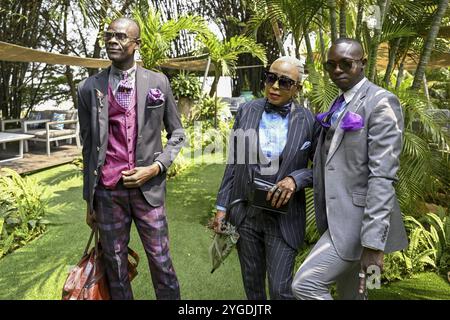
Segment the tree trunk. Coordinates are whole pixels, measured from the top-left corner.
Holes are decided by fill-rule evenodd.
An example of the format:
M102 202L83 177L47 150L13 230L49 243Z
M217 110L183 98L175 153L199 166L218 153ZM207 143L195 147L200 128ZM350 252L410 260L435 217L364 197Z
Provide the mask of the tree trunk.
M211 89L209 95L211 97L213 97L217 90L217 86L221 75L221 73L219 69L219 66L215 64L214 66L215 68L215 76L213 82L211 86Z
M271 19L271 24L275 37L277 43L281 54L283 56L287 55L284 49L284 47L282 37L279 26L278 22L274 19Z
M312 64L314 67L314 55L311 43L309 36L309 32L306 27L306 24L304 27L304 34L305 42L307 50L307 59L306 63L308 64Z
M339 35L341 38L347 36L346 27L346 13L347 7L346 2L345 0L341 0L339 10Z
M322 26L323 25L319 26L319 34L320 50L321 54L322 62L325 62L327 59L326 55L325 44L323 34Z
M334 0L327 0L329 9L330 17L330 25L331 37L331 41L334 42L337 38L337 27L336 23L337 19L336 10L336 1Z
M386 70L384 80L383 80L386 86L386 87L390 86L390 79L392 72L394 68L397 52L399 48L402 38L399 38L395 40L394 44L391 49L390 47L389 57L389 61Z
M427 104L428 108L431 108L431 101L429 93L428 85L425 73L423 75L423 80L424 92L427 100Z
M404 64L406 56L407 55L405 55L400 64L398 70L396 83L395 90L397 90L399 89L401 84L403 80L404 72Z
M375 34L370 43L368 73L368 78L371 82L375 82L378 51L384 19L389 10L391 0L379 0L380 12L380 29L375 29Z
M99 22L97 35L96 40L94 46L94 50L92 56L92 58L100 58L101 48L99 35L104 31L105 27L105 18L107 15L107 8L110 8L112 4L112 0L104 0L101 2L101 6L99 10ZM99 72L99 69L95 68L88 68L88 72L89 76L91 76Z
M364 5L363 5L364 0L359 0L357 6L357 14L356 25L355 38L357 41L361 41L362 20L363 18Z
M421 84L425 70L430 59L431 54L435 44L435 41L439 32L441 22L444 16L448 6L449 0L440 0L429 32L425 42L415 74L414 80L412 85L412 89L418 90Z

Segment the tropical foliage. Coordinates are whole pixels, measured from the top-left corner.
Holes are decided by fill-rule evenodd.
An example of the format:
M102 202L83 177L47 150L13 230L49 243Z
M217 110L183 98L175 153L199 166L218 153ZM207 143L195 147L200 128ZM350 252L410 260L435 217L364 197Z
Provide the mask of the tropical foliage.
M194 100L198 100L201 96L201 85L200 80L196 77L186 72L182 71L171 79L171 87L175 98L185 97Z
M34 180L27 178L23 178L16 172L10 169L4 168L0 170L3 174L0 178L0 258L7 254L24 245L44 232L48 223L44 218L46 211L47 203L44 197L44 191L40 185Z
M153 69L167 60L172 44L180 35L181 30L196 33L202 33L208 29L202 17L189 15L182 16L177 19L172 19L164 22L161 13L150 7L146 13L135 9L133 15L136 20L139 24L141 29L141 42L142 40L140 51L143 63L146 68Z
M447 212L441 207L438 214L429 213L418 219L411 216L405 216L404 220L409 234L409 246L404 250L392 253L385 257L385 271L382 275L386 281L398 280L413 276L413 275L428 269L437 270L444 274L448 272L450 265L450 220Z
M197 39L204 47L200 50L204 53L208 53L212 63L214 66L214 79L210 93L211 98L215 94L220 77L226 75L234 75L237 65L239 55L248 53L257 58L265 65L267 61L265 53L265 49L261 44L257 44L253 39L242 35L234 36L228 40L220 40L218 36L211 32L205 32L197 36Z

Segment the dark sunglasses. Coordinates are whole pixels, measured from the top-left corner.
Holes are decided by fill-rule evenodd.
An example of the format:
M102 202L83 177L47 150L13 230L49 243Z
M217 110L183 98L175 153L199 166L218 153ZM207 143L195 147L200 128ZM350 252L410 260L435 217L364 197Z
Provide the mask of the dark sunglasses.
M297 84L297 81L285 76L279 76L273 72L265 71L265 81L266 85L272 86L278 81L279 88L283 90L290 90L293 85Z
M119 32L105 31L103 36L105 41L109 41L113 38L121 42L124 42L128 40L133 40L135 41L139 39L140 38L134 38L130 37L125 33Z
M324 70L328 71L329 72L333 72L336 68L338 65L341 70L345 72L349 72L353 67L355 62L364 60L362 58L357 60L351 59L344 59L338 62L332 61L329 60L324 63L323 64Z

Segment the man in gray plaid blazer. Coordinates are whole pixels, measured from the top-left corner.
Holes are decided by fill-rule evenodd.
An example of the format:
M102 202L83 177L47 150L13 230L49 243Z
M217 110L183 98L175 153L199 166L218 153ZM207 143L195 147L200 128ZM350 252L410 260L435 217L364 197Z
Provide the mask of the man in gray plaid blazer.
M279 208L283 205L289 205L287 214L258 209L244 202L231 209L230 222L236 226L240 236L237 245L245 291L248 299L266 299L266 276L268 277L270 297L274 299L293 299L291 288L295 258L299 248L303 241L305 230L305 188L312 185L312 170L308 168L308 161L312 158L315 148L314 120L312 112L292 101L300 87L303 67L300 61L294 58L282 57L275 61L266 74L265 87L266 98L254 100L241 106L236 115L230 147L230 155L217 198L217 211L214 223L216 232L220 232L220 226L227 206L235 200L247 198L252 189L252 181L254 177L261 178L276 185L267 193L267 199L273 208Z
M185 138L176 106L167 77L161 74L147 70L135 64L134 55L140 44L140 29L135 21L124 18L112 21L104 35L107 53L112 63L111 67L81 82L78 88L79 117L83 147L83 174L84 178L83 197L87 204L87 224L98 227L112 299L132 299L133 296L127 270L128 252L127 248L130 238L131 221L134 220L146 252L157 299L180 299L179 285L169 252L168 229L164 205L166 172L181 148ZM168 135L167 144L163 150L161 138L162 123Z

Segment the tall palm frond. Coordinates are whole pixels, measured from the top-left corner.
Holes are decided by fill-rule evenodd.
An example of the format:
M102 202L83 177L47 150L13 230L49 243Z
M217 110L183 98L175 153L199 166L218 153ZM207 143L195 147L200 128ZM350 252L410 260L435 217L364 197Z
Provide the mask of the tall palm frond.
M210 96L214 95L220 77L224 75L233 75L236 69L239 55L247 53L251 54L253 57L257 58L265 65L267 64L267 60L264 46L255 42L253 39L243 35L235 36L227 40L220 40L216 35L211 32L206 32L197 35L196 40L203 44L202 52L209 54L211 61L215 69L215 78L211 87Z
M404 116L404 123L403 148L400 160L401 165L397 175L399 179L396 188L402 211L411 214L415 213L417 201L423 200L430 188L429 182L431 177L440 177L441 161L442 155L432 149L433 144L442 150L448 148L449 142L449 136L435 120L429 111L426 100L423 96L415 92L408 90L402 89L394 92L399 98L402 105Z
M339 90L334 83L330 81L329 77L321 73L316 71L308 65L309 74L306 81L311 84L312 89L304 94L310 99L312 105L315 112L322 112L328 109L334 99L338 96Z
M174 19L163 22L161 14L153 8L151 6L147 12L142 12L136 9L133 10L133 15L135 19L141 27L141 42L142 40L140 51L145 68L153 69L168 59L168 54L173 41L180 35L180 31L184 30L189 32L198 33L203 33L208 29L204 19L198 16L194 16L188 15L179 17L178 19Z

